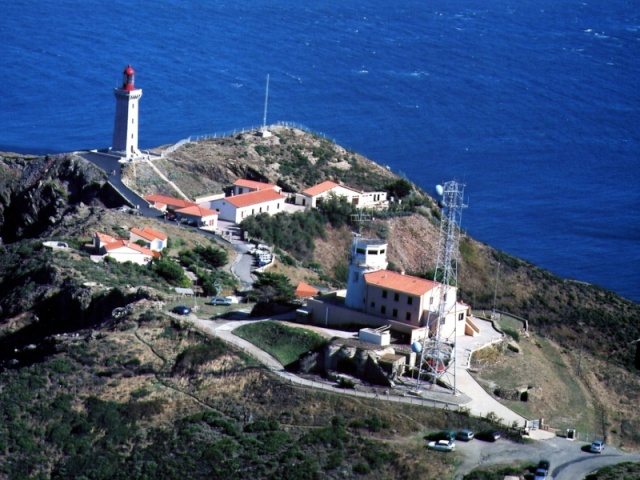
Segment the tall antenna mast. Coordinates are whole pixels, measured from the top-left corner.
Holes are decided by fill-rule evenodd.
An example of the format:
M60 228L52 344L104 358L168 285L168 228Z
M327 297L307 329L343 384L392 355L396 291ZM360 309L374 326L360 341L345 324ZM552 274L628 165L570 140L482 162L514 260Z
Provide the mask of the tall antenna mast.
M263 123L260 135L264 137L268 137L272 134L268 131L266 127L267 117L268 105L269 83L270 76L271 75L267 74L266 82L265 97L264 108L263 119Z
M441 325L452 311L457 316L455 310L457 303L455 296L455 290L457 286L457 261L459 253L459 242L461 217L462 209L467 205L463 205L464 186L454 181L444 183L442 197L443 214L440 224L439 240L436 267L434 275L434 282L439 283L439 301L436 312L429 312L427 327L428 331L424 338L420 351L419 369L414 391L419 392L424 375L431 378L432 386L450 369L453 375L453 393L456 394L455 350L456 346L455 329L453 335L453 339L445 338L441 331ZM453 289L454 297L447 298L447 293ZM455 326L458 318L454 318Z

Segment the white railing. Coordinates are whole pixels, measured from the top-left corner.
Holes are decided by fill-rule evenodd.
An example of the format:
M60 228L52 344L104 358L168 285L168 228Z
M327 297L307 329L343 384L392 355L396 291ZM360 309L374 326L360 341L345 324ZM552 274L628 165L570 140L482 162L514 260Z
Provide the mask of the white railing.
M192 143L212 139L229 137L262 129L263 125L256 125L258 126L245 127L238 129L193 136L181 140L175 144L163 150L161 156L163 157L175 151L182 146L188 143ZM267 128L275 126L276 127L294 128L318 136L335 143L334 139L322 133L313 130L301 124L294 122L289 122L279 121L274 124L266 126Z

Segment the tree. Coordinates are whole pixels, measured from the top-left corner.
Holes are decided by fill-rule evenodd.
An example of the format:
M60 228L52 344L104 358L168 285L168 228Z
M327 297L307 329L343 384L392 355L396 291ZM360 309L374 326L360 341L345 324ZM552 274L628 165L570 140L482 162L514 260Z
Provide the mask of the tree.
M221 249L208 246L206 247L199 245L193 251L207 264L214 268L218 268L224 266L228 261L228 256L227 252Z
M258 280L253 284L254 292L258 298L258 302L263 303L289 303L293 301L295 297L295 289L288 277L282 274L268 272L258 273Z
M388 184L385 188L391 197L392 196L401 199L405 197L411 193L413 189L413 185L407 179L401 178L390 184Z
M190 282L184 273L182 267L170 259L164 258L160 259L154 259L152 263L152 268L155 273L166 280L168 282L173 285L182 286L189 286Z
M318 210L321 211L329 223L336 228L340 228L345 224L349 224L352 214L356 213L356 208L353 204L349 203L345 197L332 194L320 201L317 206Z

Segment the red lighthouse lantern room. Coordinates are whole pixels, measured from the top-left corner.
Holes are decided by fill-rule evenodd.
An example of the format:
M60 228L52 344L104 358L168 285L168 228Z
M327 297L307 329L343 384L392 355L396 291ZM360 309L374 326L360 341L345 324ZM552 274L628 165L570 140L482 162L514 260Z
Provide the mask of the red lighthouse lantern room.
M123 76L123 84L122 89L127 91L131 91L135 89L134 85L135 71L129 64L125 70L124 69Z

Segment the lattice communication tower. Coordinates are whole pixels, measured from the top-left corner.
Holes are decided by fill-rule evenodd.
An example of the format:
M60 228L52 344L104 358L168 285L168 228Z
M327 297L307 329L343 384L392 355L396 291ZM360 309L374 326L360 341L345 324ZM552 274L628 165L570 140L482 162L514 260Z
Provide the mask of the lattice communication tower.
M439 301L436 312L429 312L429 317L427 323L427 334L424 338L420 351L419 370L416 382L415 391L419 393L421 384L425 378L429 379L432 387L445 375L452 376L447 382L456 394L455 367L455 328L451 339L443 336L440 327L447 314L456 307L457 301L452 295L446 296L449 291L455 292L457 285L457 264L459 253L459 244L462 209L467 206L463 204L464 185L454 181L450 181L443 184L441 204L443 214L440 225L436 267L433 282L440 283L439 294ZM456 326L458 319L454 319Z

